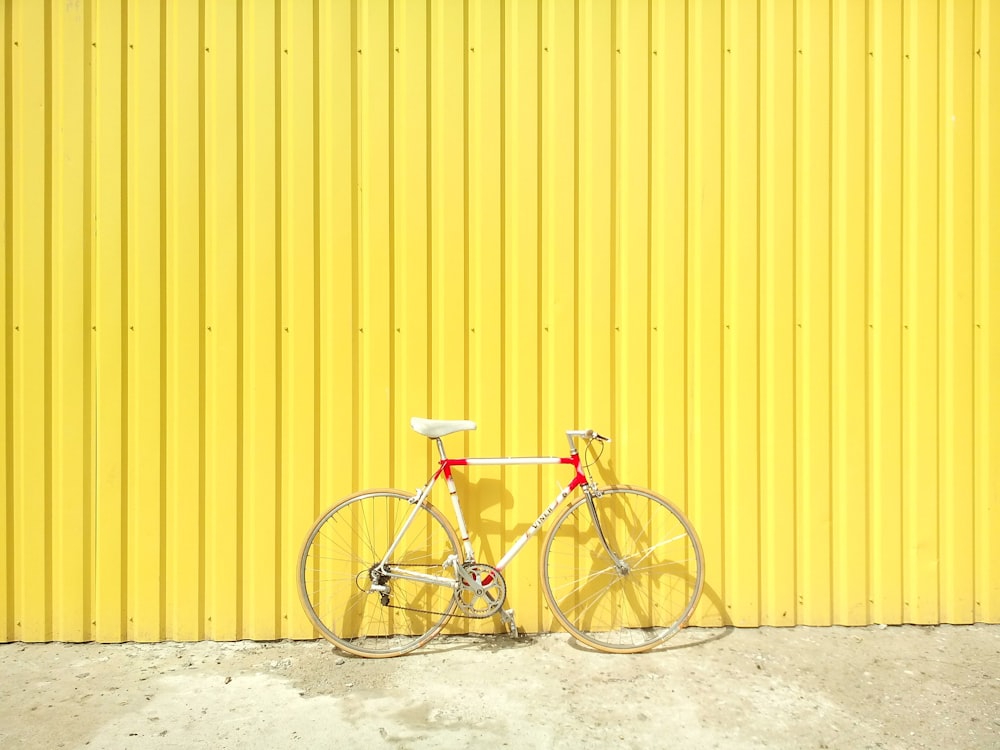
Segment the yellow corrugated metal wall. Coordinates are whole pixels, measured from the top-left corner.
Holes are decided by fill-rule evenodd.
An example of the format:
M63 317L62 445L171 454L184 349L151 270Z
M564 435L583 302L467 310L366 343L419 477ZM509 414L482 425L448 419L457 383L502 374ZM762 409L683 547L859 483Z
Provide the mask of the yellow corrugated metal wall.
M411 490L427 477L434 455L407 426L410 415L477 419L479 431L447 440L454 455L555 454L566 448L562 429L594 427L615 437L598 475L652 487L680 503L698 527L707 555L707 586L696 624L1000 622L1000 98L1000 6L990 0L428 0L51 0L6 0L3 6L3 240L0 638L10 641L310 637L294 588L299 542L320 510L356 487L389 485ZM460 482L485 560L495 560L567 478L552 468L471 469ZM553 625L539 595L536 542L508 570L509 598L529 630Z

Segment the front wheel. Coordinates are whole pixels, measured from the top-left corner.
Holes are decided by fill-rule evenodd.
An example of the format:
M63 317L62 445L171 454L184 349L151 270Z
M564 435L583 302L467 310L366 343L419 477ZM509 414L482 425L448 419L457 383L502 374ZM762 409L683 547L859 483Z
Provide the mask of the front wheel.
M299 595L306 613L322 635L344 651L363 657L385 657L402 655L426 643L439 632L456 608L455 590L445 579L454 579L454 572L443 567L446 560L459 555L459 539L442 514L427 502L418 508L406 494L392 490L372 490L348 497L321 516L307 535L299 559ZM422 580L406 577L408 573L425 576ZM395 548L386 561L386 554L395 541ZM432 583L427 576L439 579Z
M544 594L556 618L577 640L605 652L632 653L653 649L677 633L692 615L703 588L703 552L693 527L681 512L667 500L647 490L629 486L613 486L575 500L555 522L544 546L541 562L541 576Z

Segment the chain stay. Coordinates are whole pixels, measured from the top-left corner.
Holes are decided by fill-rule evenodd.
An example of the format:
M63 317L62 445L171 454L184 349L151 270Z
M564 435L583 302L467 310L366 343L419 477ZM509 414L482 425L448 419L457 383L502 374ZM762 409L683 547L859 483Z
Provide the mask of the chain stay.
M496 614L496 612L479 614L460 614L463 610L457 603L457 599L454 609L451 613L445 612L408 607L391 604L383 600L382 605L386 608L391 609L395 609L423 614L440 615L450 615L455 618L480 620L489 619ZM423 567L428 568L441 567L437 564L412 564L406 567ZM388 595L383 595L386 599Z

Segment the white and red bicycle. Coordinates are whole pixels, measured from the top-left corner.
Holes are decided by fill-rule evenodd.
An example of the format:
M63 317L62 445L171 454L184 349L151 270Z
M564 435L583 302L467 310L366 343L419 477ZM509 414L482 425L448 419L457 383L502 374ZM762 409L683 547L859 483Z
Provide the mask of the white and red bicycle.
M544 543L540 571L544 594L553 614L572 635L585 644L606 652L635 653L660 645L685 626L699 599L703 584L703 554L694 527L669 501L646 489L625 485L599 487L591 477L588 463L582 463L576 440L585 440L584 456L594 440L602 446L611 440L590 430L567 430L570 452L567 457L447 458L442 440L445 435L477 428L475 422L411 419L411 427L419 434L437 442L440 466L414 495L386 488L364 491L341 500L318 519L306 537L299 560L299 594L306 612L321 634L344 651L363 657L394 657L417 649L438 634L452 616L483 619L499 614L511 634L518 635L513 610L504 608L507 596L503 570L571 493L581 490L558 517ZM574 476L495 566L476 560L452 473L453 467L485 465L528 465L566 464L574 468ZM459 533L427 498L442 474L450 491Z

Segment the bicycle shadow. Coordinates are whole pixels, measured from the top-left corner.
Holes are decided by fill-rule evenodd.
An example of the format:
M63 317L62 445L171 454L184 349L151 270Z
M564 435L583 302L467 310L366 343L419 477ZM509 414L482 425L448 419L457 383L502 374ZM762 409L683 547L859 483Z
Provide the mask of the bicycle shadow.
M714 626L685 626L676 635L661 646L642 653L663 653L701 646L724 639L732 634L736 629L726 612L722 599L712 586L704 584L695 616L701 616L711 621L718 619L723 624ZM600 653L608 656L620 656L617 654L603 654L579 642L563 629L551 614L549 632L561 634L568 638L570 647L583 652ZM708 612L704 610L708 598Z
M515 638L502 631L497 633L445 633L438 636L422 647L405 655L406 659L425 657L431 657L451 652L472 650L489 653L498 653L514 649L533 647L537 642L537 634L524 634Z
M609 658L622 658L621 654L602 652L581 643L564 630L545 605L545 611L548 618L545 630L535 633L523 633L515 638L501 631L494 633L462 633L442 634L423 647L407 655L407 659L433 656L439 654L464 650L476 650L489 653L497 653L511 649L534 647L538 642L540 636L549 635L565 638L569 647L581 652ZM719 620L723 625L711 626L687 626L662 646L630 656L678 651L701 646L724 639L733 633L736 629L726 612L722 599L713 587L705 583L697 610L708 620ZM708 600L708 612L703 610Z

